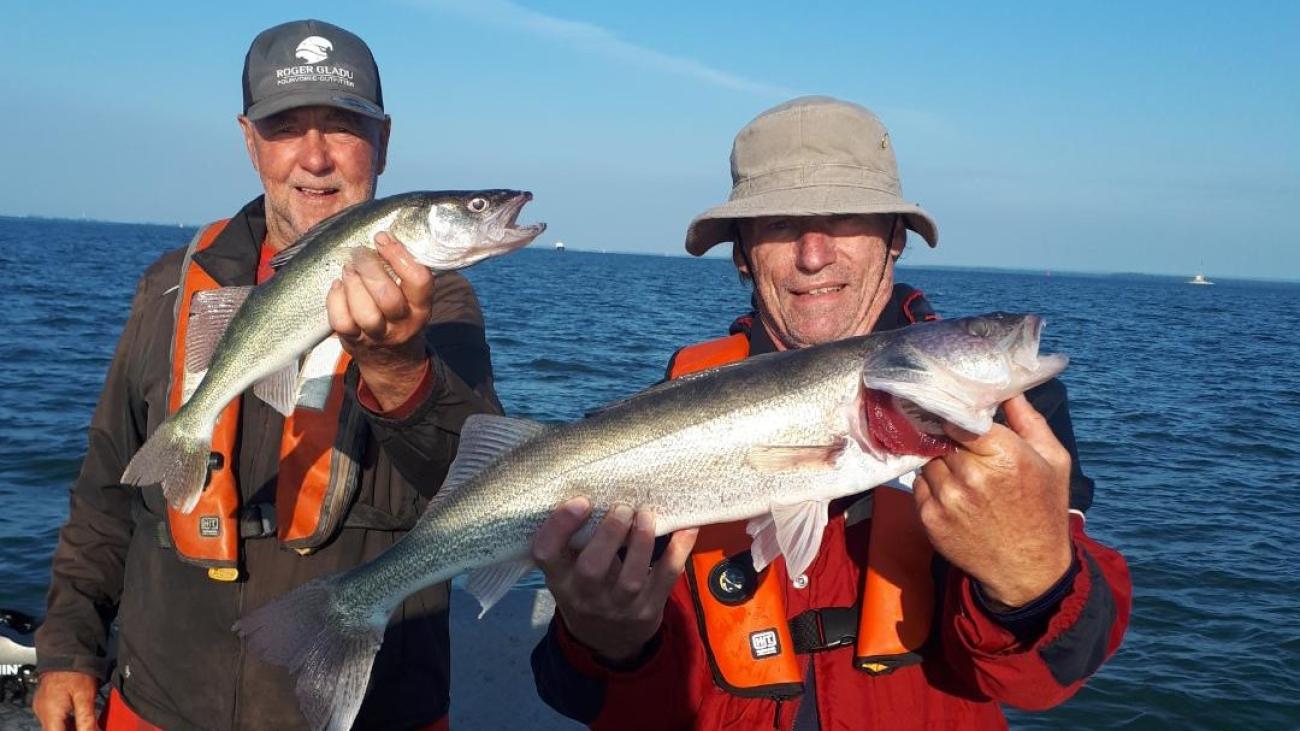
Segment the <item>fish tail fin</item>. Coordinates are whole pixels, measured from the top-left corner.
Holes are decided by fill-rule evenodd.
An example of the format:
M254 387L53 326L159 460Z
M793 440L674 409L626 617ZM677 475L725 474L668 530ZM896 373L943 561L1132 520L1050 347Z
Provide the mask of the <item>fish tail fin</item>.
M295 679L295 689L301 711L313 729L346 731L353 723L362 703L375 657L383 640L384 621L375 626L371 619L343 609L337 599L339 580L337 575L311 581L241 618L233 627L253 651L266 662L288 668Z
M211 429L190 429L188 423L173 416L163 423L134 455L123 473L121 481L126 484L140 485L161 484L164 495L172 506L184 513L190 513L197 504L206 480L211 442Z

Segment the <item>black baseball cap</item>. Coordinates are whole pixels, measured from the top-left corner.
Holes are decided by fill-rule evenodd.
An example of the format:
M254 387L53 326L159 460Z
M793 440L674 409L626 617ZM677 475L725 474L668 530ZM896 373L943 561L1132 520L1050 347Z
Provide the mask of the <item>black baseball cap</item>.
M259 120L285 110L299 107L321 105L346 109L380 120L385 118L379 72L370 49L358 36L337 26L318 20L301 20L285 23L265 30L255 38L246 55L243 74L244 115L253 120Z

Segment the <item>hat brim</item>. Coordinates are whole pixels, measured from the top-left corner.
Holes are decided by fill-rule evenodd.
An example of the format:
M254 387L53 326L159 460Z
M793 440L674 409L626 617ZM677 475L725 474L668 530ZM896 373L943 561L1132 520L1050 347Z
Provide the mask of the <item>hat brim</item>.
M244 114L251 120L257 121L290 109L311 106L327 106L351 111L375 119L382 120L386 118L384 110L372 102L357 95L326 89L315 88L302 91L279 94L252 105Z
M728 201L697 216L688 227L685 246L690 255L701 256L717 244L737 240L736 220L766 216L811 216L857 214L900 214L904 216L907 228L916 232L933 248L938 242L938 228L934 220L920 207L876 190L852 186L828 186L824 185L771 191Z

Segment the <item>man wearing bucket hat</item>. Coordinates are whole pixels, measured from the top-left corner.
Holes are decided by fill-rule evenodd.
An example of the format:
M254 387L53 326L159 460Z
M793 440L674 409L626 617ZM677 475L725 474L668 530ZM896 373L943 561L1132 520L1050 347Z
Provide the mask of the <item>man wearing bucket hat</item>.
M218 419L205 492L190 516L170 509L157 486L118 485L127 461L182 397L172 365L185 363L187 339L178 335L197 320L194 295L226 287L252 285L274 276L269 259L327 216L372 198L385 162L390 127L375 61L361 38L329 23L308 19L275 26L256 36L245 58L240 129L264 191L231 218L204 226L189 247L164 254L143 276L91 425L87 455L72 490L70 514L54 554L46 620L36 636L41 685L33 708L45 728L95 728L95 690L111 668L111 691L101 723L108 729L306 729L288 670L264 664L244 649L232 626L243 614L313 579L370 561L411 528L447 472L464 418L481 411L498 413L480 307L468 282L457 274L432 275L409 262L399 241L380 233L380 259L357 260L330 292L327 309L336 334L306 359L328 366L311 382L329 386L304 394L287 418L256 398L238 398ZM446 728L449 699L448 593L445 584L412 595L393 613L355 728ZM109 624L117 619L116 667L108 661Z
M833 503L817 559L803 575L789 576L783 558L754 574L742 525L679 532L660 544L648 574L627 569L653 555L653 514L613 509L581 552L567 547L590 508L581 498L561 506L537 535L533 550L557 602L556 618L532 655L538 692L555 710L598 729L1004 728L1001 703L1032 709L1049 707L1069 698L1119 645L1129 616L1131 586L1123 558L1083 533L1083 512L1091 502L1092 483L1078 468L1063 385L1054 381L1004 404L1005 422L982 437L957 436L963 449L931 461L913 481L914 495L886 486ZM732 324L731 335L678 350L668 367L670 378L762 353L810 346L936 318L920 292L892 280L909 229L936 246L938 229L926 211L902 198L890 137L876 116L861 106L821 96L789 101L758 116L737 135L731 156L733 188L729 201L698 216L687 230L686 249L699 256L718 243L733 242L733 262L754 287L756 311Z

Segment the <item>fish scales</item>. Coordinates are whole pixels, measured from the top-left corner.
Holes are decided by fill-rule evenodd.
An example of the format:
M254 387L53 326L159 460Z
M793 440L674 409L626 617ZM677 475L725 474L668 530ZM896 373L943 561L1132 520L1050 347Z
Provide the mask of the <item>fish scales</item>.
M331 334L326 303L331 285L359 252L376 250L374 238L380 231L390 231L405 247L415 261L433 271L452 271L527 244L544 230L544 223L518 228L514 221L531 193L510 190L414 192L363 202L323 220L271 261L277 276L249 291L218 339L197 387L183 405L163 423L133 457L123 474L123 483L142 485L159 483L172 506L188 514L197 503L205 478L212 431L223 408L251 385L289 370L290 379L297 374L298 359ZM283 402L285 394L276 389L275 407L287 416L294 404ZM204 292L214 300L238 296L234 289ZM192 318L189 329L202 332L206 326L201 318Z
M725 368L712 377L665 383L652 396L632 398L577 422L552 427L526 443L439 502L436 510L427 510L408 538L371 564L356 570L355 587L368 586L353 601L368 605L381 597L406 596L398 587L416 588L457 575L468 568L527 555L530 537L560 502L583 495L593 501L592 527L616 502L656 509L656 533L662 535L682 527L735 520L758 514L777 495L807 492L809 481L825 480L825 491L844 491L844 477L834 470L765 475L748 465L746 455L757 445L826 445L849 432L845 412L859 387L860 360L884 344L860 338L827 346L827 352L798 351L771 363L755 362L744 368Z
M617 503L655 509L657 534L692 526L749 519L757 571L760 541L766 562L783 555L793 576L810 564L820 543L826 507L833 498L859 493L921 467L931 456L886 451L870 419L884 419L889 429L943 440L940 419L980 434L990 429L997 404L1056 375L1066 364L1064 356L1038 356L1040 321L1036 316L996 314L929 323L800 350L761 356L657 386L575 422L548 427L505 417L473 416L462 429L460 449L446 481L411 532L371 563L309 583L242 618L235 627L263 660L295 669L300 706L314 729L345 729L355 717L390 614L407 594L471 570L467 587L487 609L529 567L528 550L533 534L559 504L572 497L589 497L594 510L583 530L589 535L606 512Z

